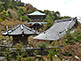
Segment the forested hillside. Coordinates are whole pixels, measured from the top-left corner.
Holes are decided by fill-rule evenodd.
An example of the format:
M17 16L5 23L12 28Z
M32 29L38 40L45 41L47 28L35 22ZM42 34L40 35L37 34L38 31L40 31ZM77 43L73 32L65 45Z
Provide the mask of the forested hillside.
M34 7L30 4L28 4L24 5L24 3L12 0L0 0L0 44L4 44L4 41L6 41L6 37L2 36L2 31L5 31L6 29L6 25L10 26L9 27L9 29L19 24L26 24L27 26L27 22L31 22L31 19L26 15L33 12L37 10L41 12L46 14L46 18L42 21L47 22L47 24L45 28L45 30L46 30L51 27L54 23L54 20L69 18L72 18L68 16L66 16L62 17L60 12L58 11L55 12L55 11L46 10L42 11ZM51 50L51 48L48 52L48 55L42 56L41 57L46 60L49 61L49 60L52 61L56 59L58 59L55 61L59 61L59 59L62 60L64 59L64 61L70 59L70 61L80 61L81 59L81 24L77 24L79 25L73 34L68 33L69 31L67 33L61 40L57 41L53 41L52 43L48 43L47 40L44 44L43 42L39 43L39 48L40 46L41 50L40 52L44 50L46 47L51 46L60 46L64 47L59 49L57 48ZM13 58L16 58L14 59L18 58L18 59L22 58L22 53L18 56ZM23 46L21 45L19 45L17 46L14 47L20 48ZM28 54L28 57L29 61L32 61L31 56L30 58ZM35 41L32 41L32 44L34 45L38 44L36 43L34 44ZM18 51L22 51L23 52L22 48L21 50L17 51L16 50L16 54L17 52L21 53ZM35 56L38 52L39 51L35 51ZM28 52L32 53L32 51L25 51ZM9 50L7 53L8 54L10 55ZM26 55L26 54L23 53L23 55L27 56ZM12 38L8 39L11 40L12 40ZM57 55L57 57L54 56ZM10 56L8 57L12 58Z
M80 61L81 57L81 27L78 27L73 34L70 34L68 30L67 33L60 41L54 41L52 44L52 45L57 46L62 45L64 47L59 50L57 50L57 54L61 59L65 58L63 59L69 59L71 61ZM81 26L80 23L79 26Z
M0 12L0 21L10 20L10 19L22 21L22 22L26 21L30 21L30 20L27 15L28 14L33 12L37 10L39 9L37 9L30 4L26 4L26 6L24 6L24 3L15 1L13 0L0 0L0 9L1 7ZM64 18L70 18L68 16L62 17L60 16L60 12L56 11L57 12L46 10L43 11L39 10L40 11L46 14L47 15L45 20L43 21L48 21L46 22L50 23L48 22L53 23L54 20L56 20Z
M31 19L26 15L33 12L37 10L39 9L37 9L30 4L26 4L24 7L24 3L12 0L0 0L0 31L6 30L5 27L7 24L9 27L10 28L18 24L25 23L26 25L26 23L31 21ZM46 10L42 11L40 10L38 11L42 12L46 14L46 18L43 20L48 23L47 24L45 28L45 30L49 28L51 26L52 26L53 22L54 24L54 20L56 20L66 18L70 18L68 16L62 17L60 16L60 12L56 11L57 12ZM1 36L1 31L0 34Z

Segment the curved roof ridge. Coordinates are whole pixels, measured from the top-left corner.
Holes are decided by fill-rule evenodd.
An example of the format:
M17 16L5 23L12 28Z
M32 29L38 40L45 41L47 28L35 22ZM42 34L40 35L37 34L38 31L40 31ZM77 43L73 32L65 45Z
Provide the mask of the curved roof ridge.
M38 32L28 27L26 27L23 23L24 28L26 28L26 29L31 31L35 33L39 33Z
M20 24L11 29L7 31L3 32L2 31L2 35L22 35L24 32L25 35L38 34L38 32L28 27L27 28L24 24Z
M72 18L69 18L65 19L55 20L55 23L61 22L70 21L72 20Z
M18 25L13 28L9 30L7 30L8 33L12 33L8 31L12 31L12 32L17 29L20 25L21 24Z
M36 12L33 12L27 15L47 15L38 11L34 11Z

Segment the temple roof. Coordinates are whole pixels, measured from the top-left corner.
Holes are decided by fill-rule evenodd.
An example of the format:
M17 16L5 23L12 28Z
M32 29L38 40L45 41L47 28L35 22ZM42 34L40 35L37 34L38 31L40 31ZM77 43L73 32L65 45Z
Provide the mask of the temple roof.
M36 11L27 15L30 15L28 16L33 15L47 15L38 11Z
M27 28L24 24L20 24L11 29L7 31L3 32L2 31L2 35L10 35L8 36L17 35L31 35L38 34L38 32L28 27Z
M38 36L34 37L34 39L45 40L59 40L61 38L65 35L67 30L72 28L76 22L76 21L70 18L71 19L67 19L59 20L55 21L54 25L52 27L45 31L39 34Z
M32 25L36 23L41 24L39 25L43 24L47 24L47 22L28 22L28 24L32 24Z

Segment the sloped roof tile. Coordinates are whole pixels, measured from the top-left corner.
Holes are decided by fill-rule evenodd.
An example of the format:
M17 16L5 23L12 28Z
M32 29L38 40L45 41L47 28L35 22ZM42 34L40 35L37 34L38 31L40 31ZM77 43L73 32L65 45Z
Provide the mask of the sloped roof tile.
M45 14L38 11L36 11L34 12L27 15L45 15Z
M71 29L75 23L75 20L71 19L67 19L63 20L60 20L55 22L53 26L49 29L39 34L38 36L34 37L34 39L45 40L58 40L63 37L66 33L66 31L69 29L67 28Z
M16 26L13 28L7 31L3 32L2 31L2 35L23 35L21 34L27 35L38 34L38 32L30 28L25 26L26 25L20 24L17 26Z

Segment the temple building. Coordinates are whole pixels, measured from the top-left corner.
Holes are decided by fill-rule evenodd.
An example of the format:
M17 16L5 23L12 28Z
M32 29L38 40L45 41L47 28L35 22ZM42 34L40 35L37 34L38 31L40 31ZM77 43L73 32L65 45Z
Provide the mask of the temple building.
M70 33L73 33L74 31L77 27L78 23L77 24L77 19L75 18L68 18L70 19L66 19L56 20L52 27L51 27L47 30L39 34L38 36L34 37L34 39L43 40L49 40L50 41L59 40L65 35L69 28L70 30L71 28Z
M35 12L28 14L28 16L31 20L32 21L27 24L30 24L30 28L33 28L38 30L39 28L43 28L43 25L48 23L44 22L43 21L44 18L45 20L46 14L42 13L38 11L35 11Z
M14 46L17 42L18 43L22 42L23 45L27 45L28 43L28 38L30 35L34 35L38 34L38 32L30 28L25 26L26 25L20 24L11 29L1 33L3 34L1 35L6 36L12 36L13 40L13 44Z

